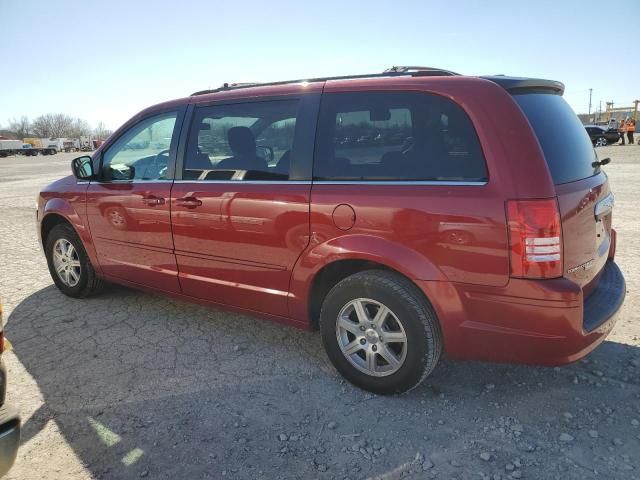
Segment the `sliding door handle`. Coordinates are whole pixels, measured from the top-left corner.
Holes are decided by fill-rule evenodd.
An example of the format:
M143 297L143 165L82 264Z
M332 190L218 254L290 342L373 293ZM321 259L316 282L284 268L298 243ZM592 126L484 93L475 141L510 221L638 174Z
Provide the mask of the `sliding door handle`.
M151 206L155 206L164 205L165 203L165 199L163 198L151 195L149 196L142 197L142 202L146 205Z
M176 204L183 207L190 208L195 208L202 205L202 201L194 197L186 197L182 198L176 199Z

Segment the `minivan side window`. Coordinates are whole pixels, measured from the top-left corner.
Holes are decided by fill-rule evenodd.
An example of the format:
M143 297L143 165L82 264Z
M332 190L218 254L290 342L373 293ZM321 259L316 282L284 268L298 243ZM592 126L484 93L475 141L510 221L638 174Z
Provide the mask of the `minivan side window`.
M324 94L322 100L314 165L314 180L321 181L440 181L483 182L487 180L486 164L476 132L466 113L452 101L436 95L411 92L361 92L357 93L334 93Z
M115 141L104 153L102 159L102 181L167 180L169 154L178 112L171 112L147 118L136 124Z
M278 100L197 107L194 113L183 166L182 178L186 180L207 180L246 181L250 180L281 181L288 181L295 136L299 100Z

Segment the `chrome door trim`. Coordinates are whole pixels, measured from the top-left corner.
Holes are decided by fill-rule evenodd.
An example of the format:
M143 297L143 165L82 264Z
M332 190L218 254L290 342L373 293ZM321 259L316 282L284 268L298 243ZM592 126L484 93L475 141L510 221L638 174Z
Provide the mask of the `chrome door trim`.
M272 184L293 185L310 185L313 183L308 180L303 181L295 180L290 181L286 180L246 180L248 181L240 180L175 180L172 182L180 184L191 183L198 184L202 183L215 184L226 184L241 185L245 184L258 185L268 185Z
M123 184L146 183L173 183L175 180L163 179L136 179L132 180L120 180L104 181L100 181L94 180L90 182L93 184L107 185L112 184Z
M371 185L416 186L422 185L425 186L483 186L487 185L488 181L446 181L428 180L420 181L422 180L412 181L391 181L383 180L375 181L371 180L363 181L356 181L352 180L346 181L332 181L313 181L314 184L327 185Z
M248 181L240 180L174 180L174 183L204 183L227 184L260 184L264 185L275 184L281 184L308 185L312 184L323 185L378 185L401 186L483 186L488 185L486 181L398 181L327 181L271 180L252 180Z

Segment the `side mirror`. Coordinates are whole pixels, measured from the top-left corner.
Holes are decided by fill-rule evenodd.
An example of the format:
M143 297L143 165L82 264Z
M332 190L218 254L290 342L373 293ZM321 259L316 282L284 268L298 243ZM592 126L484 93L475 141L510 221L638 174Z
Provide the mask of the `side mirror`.
M75 177L79 180L90 180L94 175L92 162L92 158L89 156L81 156L83 157L78 157L72 160L71 165L72 172Z

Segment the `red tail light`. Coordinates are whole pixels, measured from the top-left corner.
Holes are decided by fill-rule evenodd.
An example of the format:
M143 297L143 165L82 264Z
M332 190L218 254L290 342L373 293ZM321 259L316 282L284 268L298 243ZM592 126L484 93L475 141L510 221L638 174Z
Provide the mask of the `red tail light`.
M509 235L511 272L511 277L543 279L562 276L562 239L560 215L556 199L545 199L543 200L509 200L506 204Z

